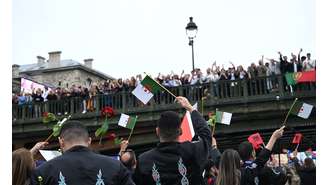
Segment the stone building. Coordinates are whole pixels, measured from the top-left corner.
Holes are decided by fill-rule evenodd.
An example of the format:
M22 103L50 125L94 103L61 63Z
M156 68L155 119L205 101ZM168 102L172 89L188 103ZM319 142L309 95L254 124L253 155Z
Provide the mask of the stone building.
M58 87L69 87L74 84L79 86L88 87L92 84L102 82L106 80L113 80L114 78L99 71L92 68L93 59L85 59L83 65L79 62L72 60L61 60L61 51L56 51L54 52L49 52L49 59L47 60L41 56L37 56L37 62L32 64L20 65L16 64L12 65L13 85L13 92L15 88L14 85L17 85L21 78L26 78L39 83L44 84L49 84L49 86Z

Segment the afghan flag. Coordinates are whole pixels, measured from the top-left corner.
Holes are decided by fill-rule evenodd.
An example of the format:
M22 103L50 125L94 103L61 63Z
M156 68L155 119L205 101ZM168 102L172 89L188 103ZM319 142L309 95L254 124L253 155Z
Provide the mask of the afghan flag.
M313 105L308 104L306 103L300 102L296 102L291 111L291 113L305 119L307 119L311 113L312 109L313 109Z
M143 80L142 80L140 84L138 84L136 88L132 91L133 96L134 95L141 101L145 104L147 104L152 97L153 97L156 92L164 90L156 81L147 75L146 76Z
M285 76L286 80L288 85L294 85L298 83L305 82L315 82L316 80L316 71L314 70L312 71L299 72L293 73L286 73Z
M132 130L135 126L137 119L137 117L133 117L122 113L118 123L118 125Z
M216 122L218 123L227 124L225 125L230 125L232 114L232 113L217 111L216 112Z

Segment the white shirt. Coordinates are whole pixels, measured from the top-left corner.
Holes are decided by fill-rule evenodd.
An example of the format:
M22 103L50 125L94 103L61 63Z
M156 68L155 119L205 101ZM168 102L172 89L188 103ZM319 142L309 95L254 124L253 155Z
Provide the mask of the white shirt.
M196 76L193 76L190 83L192 85L196 84L199 80L200 79Z
M213 82L214 80L214 75L212 74L207 74L205 78L205 82L208 83L209 82Z
M297 65L294 61L293 64L294 72L297 72Z
M314 69L316 65L316 61L314 60L305 60L303 63L303 67L305 71L309 71Z

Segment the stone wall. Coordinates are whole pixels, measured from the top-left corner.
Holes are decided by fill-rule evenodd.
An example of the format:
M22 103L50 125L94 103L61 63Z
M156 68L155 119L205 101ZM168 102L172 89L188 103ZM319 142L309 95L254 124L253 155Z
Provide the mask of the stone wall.
M57 86L64 87L69 87L74 84L76 85L80 85L84 87L88 87L89 85L89 81L88 83L87 79L91 79L92 82L102 82L105 80L91 73L79 69L75 69L73 70L58 71L43 73L41 74L31 75L32 80L42 83L46 83L51 84L57 87Z

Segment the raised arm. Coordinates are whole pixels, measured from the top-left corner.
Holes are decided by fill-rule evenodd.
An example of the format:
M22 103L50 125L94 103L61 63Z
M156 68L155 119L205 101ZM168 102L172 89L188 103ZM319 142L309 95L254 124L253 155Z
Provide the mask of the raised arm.
M259 154L257 158L256 157L255 162L259 168L257 169L259 170L264 166L269 159L271 152L276 141L281 137L282 137L285 126L282 126L282 127L274 131L269 141L265 147Z
M272 137L271 135L270 139L265 148L271 151L272 151L272 149L277 139L280 139L278 138L282 137L284 130L285 126L282 126L282 127L273 132Z
M278 51L280 62L284 61L283 60L282 55L280 51Z
M300 55L303 50L301 49L303 48L301 48L298 54L298 62L301 62L301 58Z

